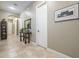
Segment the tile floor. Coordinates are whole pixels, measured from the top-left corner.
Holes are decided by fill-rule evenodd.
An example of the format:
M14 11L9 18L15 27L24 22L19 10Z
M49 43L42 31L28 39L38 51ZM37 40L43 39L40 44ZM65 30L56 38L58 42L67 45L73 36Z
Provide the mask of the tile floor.
M24 43L19 41L19 37L18 39L17 37L13 35L13 36L8 37L8 39L6 40L0 40L0 58L59 58L64 56L61 56L55 53L51 52L46 49L36 45L32 44L33 43L28 44L24 44Z

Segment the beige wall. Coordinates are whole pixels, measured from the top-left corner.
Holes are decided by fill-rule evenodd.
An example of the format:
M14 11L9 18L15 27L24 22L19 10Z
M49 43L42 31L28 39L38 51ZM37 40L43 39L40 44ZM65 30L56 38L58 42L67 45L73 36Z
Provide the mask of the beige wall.
M79 2L75 1L77 2L73 1L74 2L66 1L62 1L64 2L60 1L61 2L58 1L59 2L53 1L52 2L50 1L47 2L48 8L48 48L50 48L65 54L72 57L79 57L79 20L75 20L62 22L56 23L54 21L54 16L55 10L61 9L62 8ZM39 3L41 2L35 2L34 4L30 6L28 10L32 13L32 17L31 15L32 21L32 41L34 41L35 43L36 39L36 11L35 6Z
M67 6L77 3L79 2L75 1L77 2L72 1L74 2L68 2L70 1L66 2L68 1L61 2L63 1L58 2L54 2L56 1L52 2L51 1L46 3L48 3L48 47L52 49L56 50L60 52L70 56L73 57L79 57L79 20L75 20L62 22L56 23L53 21L55 20L54 17L55 10L60 9Z

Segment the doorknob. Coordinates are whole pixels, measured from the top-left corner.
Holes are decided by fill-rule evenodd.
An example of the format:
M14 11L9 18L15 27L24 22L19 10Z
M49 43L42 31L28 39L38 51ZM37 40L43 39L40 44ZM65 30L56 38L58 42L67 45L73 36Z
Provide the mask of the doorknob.
M39 33L39 30L38 31Z

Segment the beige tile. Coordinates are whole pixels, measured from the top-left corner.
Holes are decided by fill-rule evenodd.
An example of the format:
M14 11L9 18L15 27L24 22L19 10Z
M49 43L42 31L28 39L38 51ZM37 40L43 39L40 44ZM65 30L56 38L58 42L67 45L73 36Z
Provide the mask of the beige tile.
M53 58L59 57L60 57L60 56L53 53L49 51L48 50L36 45L31 44L33 43L28 44L24 44L24 43L19 41L19 39L15 36L13 35L9 37L7 38L9 39L0 41L0 58L51 58L55 57Z

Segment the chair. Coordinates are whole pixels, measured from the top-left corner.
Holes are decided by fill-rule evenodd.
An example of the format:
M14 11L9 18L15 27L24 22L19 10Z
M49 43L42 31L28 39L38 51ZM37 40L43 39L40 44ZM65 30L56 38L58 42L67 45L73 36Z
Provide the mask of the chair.
M24 31L24 37L23 35L24 38L23 39L25 44L27 43L27 39L29 44L30 42L30 37L31 39L30 34L31 34L29 30L30 29L26 29L25 33Z
M23 37L23 29L21 29L20 32L20 41L22 41Z

